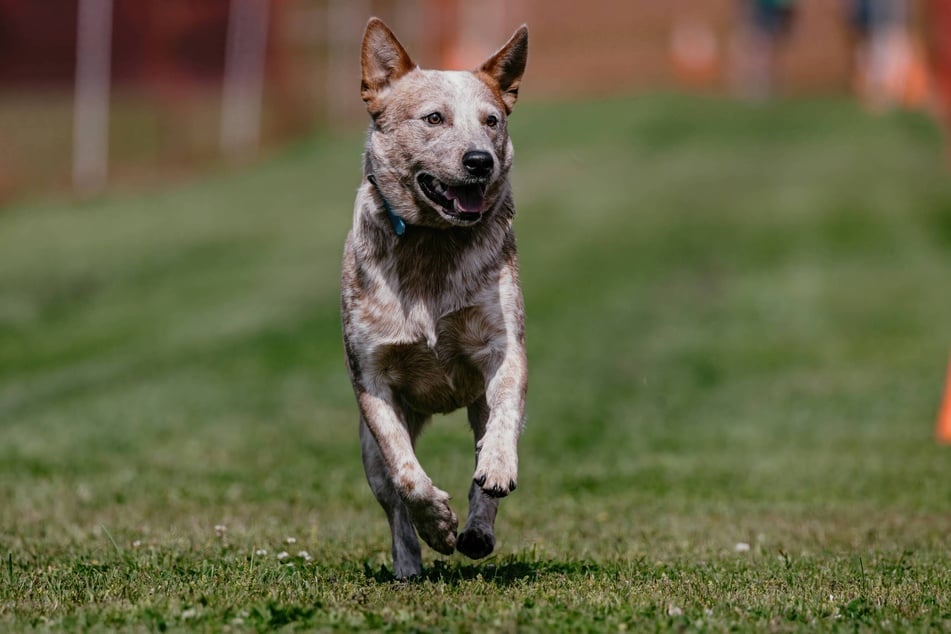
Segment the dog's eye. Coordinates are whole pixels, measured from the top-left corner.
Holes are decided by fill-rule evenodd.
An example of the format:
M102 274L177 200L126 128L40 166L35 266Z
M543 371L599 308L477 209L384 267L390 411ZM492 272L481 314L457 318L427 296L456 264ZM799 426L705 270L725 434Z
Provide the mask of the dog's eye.
M444 120L442 114L438 112L433 112L426 116L424 120L431 125L438 125L442 124Z
M490 115L486 118L485 125L491 128L495 128L498 123L498 119L495 115Z

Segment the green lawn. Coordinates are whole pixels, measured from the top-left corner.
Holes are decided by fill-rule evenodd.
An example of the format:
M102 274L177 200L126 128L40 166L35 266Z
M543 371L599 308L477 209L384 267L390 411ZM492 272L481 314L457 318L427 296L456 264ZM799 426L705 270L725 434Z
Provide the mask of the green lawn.
M118 196L81 204L25 204L0 211L0 629L357 629L444 631L771 630L951 629L951 449L935 446L933 429L951 343L951 186L936 127L917 115L869 116L848 101L794 102L759 107L676 97L642 97L611 102L519 106L512 123L517 150L515 178L523 285L527 302L530 373L528 426L522 441L519 489L500 507L497 554L482 562L425 553L425 580L403 584L391 581L387 523L364 481L357 442L356 409L344 368L338 314L338 264L359 177L361 132L314 138L255 170L212 177L171 191ZM423 464L464 515L473 454L463 415L437 419L419 444Z

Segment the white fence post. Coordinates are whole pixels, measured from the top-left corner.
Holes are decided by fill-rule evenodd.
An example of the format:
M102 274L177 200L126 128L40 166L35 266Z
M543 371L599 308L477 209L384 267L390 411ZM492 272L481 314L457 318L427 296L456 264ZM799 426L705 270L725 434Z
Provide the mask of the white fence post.
M110 68L113 0L79 0L78 13L73 139L73 186L80 194L89 195L102 191L106 183L108 171Z
M268 25L269 0L231 0L227 34L220 131L220 143L222 154L234 160L248 160L256 154L260 140L261 118Z

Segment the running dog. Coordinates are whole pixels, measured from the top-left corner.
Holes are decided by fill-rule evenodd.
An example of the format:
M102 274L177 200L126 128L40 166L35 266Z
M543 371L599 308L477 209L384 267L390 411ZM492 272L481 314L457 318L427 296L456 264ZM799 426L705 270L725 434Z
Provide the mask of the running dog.
M430 547L447 556L456 550L474 559L485 557L495 548L494 524L499 499L515 490L517 482L517 445L523 424L527 382L523 300L519 284L515 238L512 227L515 210L508 177L514 149L507 133L507 120L515 104L527 57L528 30L523 24L501 48L475 71L439 71L419 69L384 22L374 18L368 22L362 44L361 95L371 118L363 159L363 179L356 196L352 228L346 240L342 276L342 322L347 365L359 408L362 457L368 481L390 524L395 577L402 579L421 574L421 552L417 532ZM470 490L468 520L457 537L458 519L449 504L450 495L436 487L413 452L416 439L433 414L449 412L466 406L475 442L476 465Z

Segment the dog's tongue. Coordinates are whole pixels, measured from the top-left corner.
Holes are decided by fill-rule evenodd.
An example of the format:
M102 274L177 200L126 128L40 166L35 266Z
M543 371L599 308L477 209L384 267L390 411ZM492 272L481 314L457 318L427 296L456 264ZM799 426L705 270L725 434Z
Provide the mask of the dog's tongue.
M447 196L455 201L455 205L458 211L466 213L482 213L484 205L484 187L481 185L470 185L466 186L451 186L447 187Z

